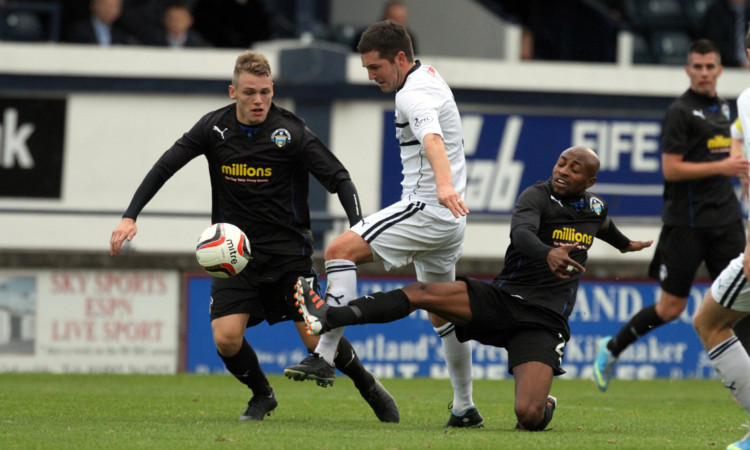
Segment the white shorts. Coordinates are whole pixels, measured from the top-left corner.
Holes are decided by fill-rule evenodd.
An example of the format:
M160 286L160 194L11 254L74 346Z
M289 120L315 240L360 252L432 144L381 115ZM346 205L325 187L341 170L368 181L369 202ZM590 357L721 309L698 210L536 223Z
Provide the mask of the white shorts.
M743 271L743 262L744 254L740 254L738 257L734 258L724 270L720 274L711 285L711 293L715 301L726 308L738 311L746 312L750 312L750 285L748 283Z
M405 266L413 262L418 275L427 272L443 274L452 270L463 252L463 242L466 224L466 217L455 218L447 208L440 206L431 206L424 203L403 200L365 218L349 228L366 240L372 250L375 261L382 261L386 270Z

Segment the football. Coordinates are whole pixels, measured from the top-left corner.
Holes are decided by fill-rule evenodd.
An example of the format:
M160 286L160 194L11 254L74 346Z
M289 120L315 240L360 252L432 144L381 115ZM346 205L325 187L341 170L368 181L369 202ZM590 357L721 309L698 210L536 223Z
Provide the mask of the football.
M250 260L250 244L244 232L236 226L228 223L215 223L201 233L196 249L196 258L202 269L213 277L222 278L228 278L236 275L244 269Z

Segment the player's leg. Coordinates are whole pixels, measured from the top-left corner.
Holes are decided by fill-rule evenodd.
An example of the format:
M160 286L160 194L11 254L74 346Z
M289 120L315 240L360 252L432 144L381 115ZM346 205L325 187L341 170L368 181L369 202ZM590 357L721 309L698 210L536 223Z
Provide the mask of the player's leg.
M556 405L556 399L549 395L553 378L552 368L545 364L537 361L531 361L519 365L513 368L513 372L515 383L515 397L514 410L517 420L517 429L529 431L543 431L551 421Z
M245 339L244 335L249 318L249 314L230 314L230 315L214 318L211 322L214 339L218 353L230 373L254 393L244 413L240 416L238 420L263 420L264 415L269 415L277 407L277 402L269 382L260 366L256 353Z
M509 340L506 346L508 351L509 363L515 382L515 400L514 409L517 420L516 428L528 431L542 431L549 425L557 404L556 398L549 395L553 377L564 373L560 366L562 362L566 342L562 335L540 325L540 327L526 328L516 332ZM533 311L525 311L520 318L526 317L530 321L535 320Z
M715 280L726 267L740 254L744 252L746 243L746 230L744 225L739 220L735 223L720 227L715 227L705 230L708 241L708 247L705 262L711 280ZM740 341L748 353L750 353L750 316L742 319L733 326L733 330L735 335Z
M376 377L364 367L350 342L343 335L339 341L334 363L336 367L350 378L361 395L370 406L381 422L398 423L400 419L399 410L395 400ZM295 326L305 347L312 352L316 346L320 337L308 334L303 321L296 321Z
M724 385L746 411L750 415L750 357L731 329L743 318L747 316L750 309L750 290L743 269L743 254L731 262L712 284L694 317L693 324L697 333L708 353L710 362L720 376ZM745 438L727 447L736 449L750 448L749 434Z
M372 258L372 253L367 243L357 234L351 231L347 231L335 239L328 247L325 254L326 260L327 286L324 300L335 305L345 305L352 299L356 297L357 287L356 266L360 263L370 262ZM314 352L298 364L290 366L285 369L286 375L296 380L307 379L315 379L319 386L332 385L335 376L334 361L337 348L344 331L343 327L330 331L320 338Z
M349 325L373 323L387 323L406 317L415 309L424 309L456 324L463 325L471 321L472 315L468 292L465 281L459 281L429 284L418 282L410 284L401 289L385 292L372 293L351 301L347 306L333 307L324 302L310 287L304 278L300 276L297 286L297 304L301 309L308 331L312 334L322 334L331 329Z
M454 392L451 410L451 415L445 427L471 427L483 422L482 418L474 404L472 394L473 389L472 360L472 352L471 341L459 342L456 336L454 324L433 313L428 313L430 321L436 333L440 336L450 380ZM425 270L421 264L415 261L415 267L417 274L417 279L426 283L449 281L455 281L455 267L447 273L436 273Z
M635 314L618 332L614 337L606 337L599 342L598 352L594 364L594 376L597 387L605 392L614 373L618 356L634 342L655 329L678 318L685 308L695 274L703 259L703 246L700 232L690 229L665 226L660 235L659 243L649 269L649 276L659 280L662 290L659 302L645 307Z

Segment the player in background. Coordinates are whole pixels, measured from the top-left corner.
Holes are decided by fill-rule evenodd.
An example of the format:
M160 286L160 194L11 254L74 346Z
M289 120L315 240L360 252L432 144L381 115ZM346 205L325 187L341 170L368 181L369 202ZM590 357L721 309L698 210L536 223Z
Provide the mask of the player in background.
M477 340L482 344L507 348L509 369L515 380L515 399L516 429L540 432L550 424L557 400L549 394L554 376L565 373L561 367L565 346L571 337L568 319L573 309L581 276L585 269L588 251L597 237L624 252L638 251L650 246L653 241L631 241L619 231L609 217L607 203L596 195L587 191L596 181L600 161L593 151L584 147L572 147L562 152L553 168L551 178L534 184L520 194L511 219L511 243L506 251L503 270L490 284L463 277L455 281L432 283L417 282L398 290L375 293L353 300L344 308L322 302L303 277L297 281L297 302L313 335L346 325L389 322L408 316L414 309L423 309L453 323L459 341Z
M731 261L711 285L693 319L693 325L708 354L711 364L719 375L723 383L741 406L750 414L750 356L734 332L735 326L750 313L750 286L747 282L750 275L750 247L746 246L744 252ZM750 147L750 133L743 133L743 130L750 130L750 87L740 94L737 100L738 118L732 128L733 145L740 141L746 149ZM742 439L729 445L726 449L739 450L750 450L750 431ZM747 56L750 60L750 31L746 37L745 44ZM747 173L743 180L743 199L747 200Z
M358 47L363 67L384 93L395 93L396 133L401 151L403 181L401 200L367 217L333 240L328 246L325 253L327 280L326 301L342 305L357 297L357 265L372 262L383 262L385 270L414 263L417 280L426 282L455 281L455 265L463 250L463 242L468 209L462 199L466 184L466 171L460 114L449 87L434 68L415 60L410 37L403 26L389 19L372 24L361 36ZM457 341L452 324L435 315L430 315L430 321L441 339L449 374L454 392L450 417L445 427L482 427L483 420L473 401L472 388L471 344ZM322 336L314 353L299 364L286 368L285 375L296 380L313 379L322 387L334 382L333 354L344 329L340 328Z
M688 52L685 70L690 80L690 88L670 105L663 118L661 139L662 171L665 179L662 216L663 224L658 244L649 268L649 276L659 280L662 291L659 301L640 310L619 331L614 337L605 337L599 343L597 356L594 362L594 376L597 387L603 392L607 389L620 354L635 341L655 329L678 318L685 309L696 272L702 262L706 264L710 277L714 279L745 246L745 236L741 213L731 178L746 176L750 165L743 155L731 153L730 112L728 103L717 96L716 85L722 69L718 48L709 40L698 40L693 43Z
M314 349L318 341L305 333L301 317L294 305L293 286L299 276L308 278L314 287L318 286L317 275L312 266L312 238L308 200L308 182L310 173L330 192L336 192L351 224L361 219L357 192L348 172L336 157L306 126L302 119L272 103L273 87L271 68L265 56L248 50L237 58L229 95L235 102L205 115L169 149L158 160L138 188L120 223L113 231L110 244L112 255L119 254L125 240L132 240L137 231L136 218L148 202L172 175L193 159L202 155L207 159L212 191L212 223L226 222L236 225L246 233L251 244L252 260L240 274L232 278L212 280L210 314L213 336L219 355L230 372L254 393L239 420L261 420L276 408L277 402L272 388L261 368L256 354L245 338L245 330L266 320L270 325L292 319L307 349ZM382 422L399 422L399 412L395 401L376 378L363 367L350 343L341 339L335 358L338 368L350 378Z

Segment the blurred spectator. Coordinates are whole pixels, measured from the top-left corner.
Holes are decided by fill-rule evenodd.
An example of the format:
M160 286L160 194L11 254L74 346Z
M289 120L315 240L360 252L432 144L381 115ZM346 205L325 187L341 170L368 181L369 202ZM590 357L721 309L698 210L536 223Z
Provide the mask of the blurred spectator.
M409 13L407 6L403 1L397 0L391 0L385 3L381 20L391 20L405 27L412 41L412 45L415 56L418 52L415 35L413 30L409 29L407 25ZM356 37L352 42L352 50L356 52L360 37L366 28L366 27L356 33Z
M716 0L706 11L699 32L699 38L707 38L719 46L722 65L726 67L748 67L744 41L747 30L747 24L750 19L749 3L745 0Z
M195 20L194 27L203 37L216 47L229 48L250 48L254 42L270 40L270 33L269 18L263 0L197 0L195 4L194 13Z
M153 40L155 36L163 34L164 30L162 19L162 15L164 8L165 0L123 0L122 14L118 20L118 24L128 33L136 38L140 43L148 43Z
M122 12L122 0L91 0L90 5L90 17L77 22L69 29L65 39L67 42L97 44L101 46L106 46L124 44L137 44L138 40L124 30L118 22Z
M167 0L164 5L162 16L162 22L163 26L150 37L145 43L150 45L167 46L174 48L193 47L205 47L210 45L198 32L192 29L192 26L194 21L189 2L185 0Z

